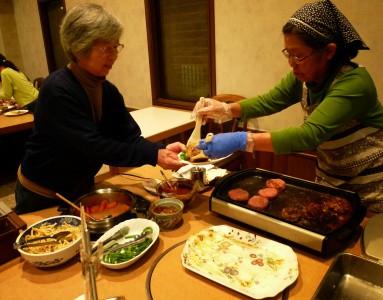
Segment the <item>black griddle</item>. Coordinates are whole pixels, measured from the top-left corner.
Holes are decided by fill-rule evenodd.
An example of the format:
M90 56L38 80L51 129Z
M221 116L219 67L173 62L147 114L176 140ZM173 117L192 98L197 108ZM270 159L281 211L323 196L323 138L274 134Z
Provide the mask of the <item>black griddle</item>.
M209 201L209 210L224 216L239 221L300 245L320 254L325 255L332 253L344 247L346 242L352 239L358 230L360 225L366 214L366 208L362 206L358 194L350 191L329 187L312 182L265 170L256 168L228 174L221 179L213 191ZM281 212L284 207L291 205L299 206L299 202L310 201L319 201L324 198L330 199L338 197L348 201L352 209L352 211L347 221L334 229L326 228L325 224L321 226L317 224L304 224L287 221L281 217ZM278 197L271 201L267 209L263 211L257 211L249 207L246 202L242 203L231 200L228 196L228 191L232 189L239 188L246 190L250 193L250 197L257 194L260 189L265 188L265 184L268 179L274 179L276 178L283 179L286 183L286 189L278 195Z

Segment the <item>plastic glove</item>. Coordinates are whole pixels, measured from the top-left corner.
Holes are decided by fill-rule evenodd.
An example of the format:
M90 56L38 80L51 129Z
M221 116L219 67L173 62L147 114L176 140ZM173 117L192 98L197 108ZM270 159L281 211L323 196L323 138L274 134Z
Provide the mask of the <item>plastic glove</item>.
M211 142L206 142L202 139L197 147L197 149L203 150L205 155L211 158L219 158L227 156L232 153L238 150L245 151L247 142L247 132L234 132L232 133L225 133L219 134L214 136Z
M202 124L205 125L207 118L216 119L220 123L224 122L224 121L232 119L232 113L230 107L227 103L218 101L210 98L201 98L196 104L193 110L192 114L192 118L199 116L203 116L203 120ZM203 99L205 101L200 101Z

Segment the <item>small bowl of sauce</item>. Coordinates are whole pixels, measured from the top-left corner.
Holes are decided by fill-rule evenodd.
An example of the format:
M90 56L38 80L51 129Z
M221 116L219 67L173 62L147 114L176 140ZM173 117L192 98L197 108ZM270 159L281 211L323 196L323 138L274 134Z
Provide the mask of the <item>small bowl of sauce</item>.
M165 180L157 185L157 194L162 198L175 198L182 201L186 205L193 200L195 195L198 193L199 187L193 181L186 179L173 178L169 180L170 188Z

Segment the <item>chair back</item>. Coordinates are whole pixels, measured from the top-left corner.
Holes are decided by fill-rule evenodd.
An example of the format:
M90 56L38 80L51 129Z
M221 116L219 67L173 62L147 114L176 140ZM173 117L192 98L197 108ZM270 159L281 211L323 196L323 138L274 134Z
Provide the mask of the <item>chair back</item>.
M231 122L217 123L216 122L216 121L212 119L208 119L209 131L209 132L218 133L222 133L225 131L232 130L230 131L234 132L238 130L238 123L239 123L237 119L233 119ZM234 94L219 94L212 97L212 99L214 99L218 101L228 103L232 103L237 102L246 98L242 96ZM247 121L243 122L242 130L245 131L247 130ZM231 124L231 130L229 127Z
M231 171L235 171L243 169L243 151L236 151L230 156L222 160L215 164L217 168L224 168ZM227 132L234 132L238 130L238 123L239 123L237 119L233 119L222 123L219 123L212 119L208 119L208 128L209 132L216 134ZM211 98L221 102L232 103L237 102L246 98L240 95L232 94L219 94L212 97ZM247 121L244 121L241 130L247 131Z
M34 87L38 90L39 90L44 80L44 78L42 77L37 77L39 78L35 78L33 82Z

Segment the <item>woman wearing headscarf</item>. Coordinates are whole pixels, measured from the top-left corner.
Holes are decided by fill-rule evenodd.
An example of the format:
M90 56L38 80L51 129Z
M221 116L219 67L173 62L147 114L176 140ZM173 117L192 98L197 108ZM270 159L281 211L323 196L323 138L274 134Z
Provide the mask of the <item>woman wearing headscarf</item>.
M256 150L273 152L277 154L285 154L313 149L317 150L317 166L316 170L317 182L324 184L357 192L361 198L362 202L370 211L383 212L383 108L378 99L375 85L367 70L351 60L357 56L359 50L369 49L350 23L331 1L325 0L307 4L294 13L283 28L284 40L283 54L293 70L276 86L268 93L232 104L221 103L211 99L205 99L204 104L197 102L193 113L207 118L222 119L232 117L244 119L266 116L276 113L296 103L301 103L305 120L300 126L263 133L253 133L239 132L216 135L211 143L201 142L200 147L209 157L222 157L237 150L250 151Z
M27 109L31 111L34 111L36 100L38 97L39 92L38 91L29 80L26 75L19 70L14 63L8 60L2 55L0 57L0 70L2 86L2 91L0 91L0 99L7 100L13 99L16 103L17 108Z
M140 128L126 108L123 97L115 86L106 79L123 47L120 43L123 27L121 23L116 17L99 5L93 4L82 4L72 8L64 18L60 30L61 42L70 62L67 67L52 73L44 80L36 106L33 133L26 145L26 154L19 169L16 187L16 214L25 213L60 204L56 192L74 201L80 196L91 191L94 186L94 177L104 164L120 167L134 167L149 164L154 166L157 164L165 169L179 169L182 165L177 154L186 148L179 142L166 145L152 142L142 137Z

